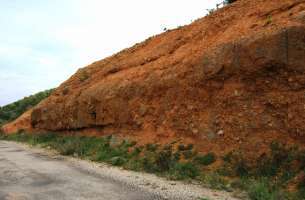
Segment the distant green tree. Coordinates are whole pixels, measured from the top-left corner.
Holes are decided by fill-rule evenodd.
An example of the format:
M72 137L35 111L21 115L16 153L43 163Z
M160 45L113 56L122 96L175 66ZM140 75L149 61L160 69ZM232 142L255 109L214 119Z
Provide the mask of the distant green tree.
M226 4L230 4L235 2L236 1L238 0L225 0L224 3Z
M0 126L6 123L14 120L24 113L24 112L33 107L46 98L52 93L53 89L49 89L51 90L46 90L30 96L24 98L15 102L2 107L0 107Z

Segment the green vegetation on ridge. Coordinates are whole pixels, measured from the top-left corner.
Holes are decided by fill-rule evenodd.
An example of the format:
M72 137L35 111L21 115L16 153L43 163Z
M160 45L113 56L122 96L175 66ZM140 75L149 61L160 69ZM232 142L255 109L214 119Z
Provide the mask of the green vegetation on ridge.
M14 120L17 118L29 109L33 107L49 96L53 90L54 89L49 89L51 90L46 90L30 96L24 98L15 102L2 107L0 107L0 126L6 123Z
M225 0L224 3L226 4L230 4L235 2L236 1L238 0Z

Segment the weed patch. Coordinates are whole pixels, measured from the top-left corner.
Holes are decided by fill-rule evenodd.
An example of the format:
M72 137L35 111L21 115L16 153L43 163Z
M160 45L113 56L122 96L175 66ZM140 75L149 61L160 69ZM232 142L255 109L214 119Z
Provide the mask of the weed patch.
M216 161L216 157L214 153L208 153L205 155L200 155L196 156L194 160L196 160L194 161L202 165L209 165L215 162Z
M240 151L232 151L223 157L223 166L214 171L209 171L204 167L214 163L217 158L214 153L200 154L194 149L193 145L178 144L175 142L164 145L154 144L148 144L144 146L137 146L135 141L121 140L113 136L95 137L60 135L53 133L29 134L22 132L9 135L0 134L0 139L27 143L31 145L38 145L53 148L63 155L71 155L99 162L104 162L127 169L138 171L145 171L149 173L153 173L176 180L195 179L212 188L217 189L231 191L232 188L237 188L247 192L251 200L304 200L305 192L305 152L295 147L291 147L275 142L271 144L269 153L264 154L260 156L250 165L244 157L244 153ZM288 191L287 186L291 180L295 180L299 176L296 189L293 193Z
M127 169L136 170L143 170L150 173L154 173L165 176L168 176L174 179L187 179L196 177L201 173L196 162L193 162L193 157L197 154L193 150L193 145L179 145L181 148L174 148L175 143L167 144L163 146L156 144L148 144L144 146L136 146L136 142L125 140L113 142L118 139L113 136L99 137L93 137L60 135L53 133L29 134L22 132L18 133L9 135L0 134L0 139L8 140L27 143L31 145L39 145L42 147L50 147L56 150L63 155L74 156L100 162L105 162L117 166L121 166ZM184 159L182 162L182 153L186 154Z

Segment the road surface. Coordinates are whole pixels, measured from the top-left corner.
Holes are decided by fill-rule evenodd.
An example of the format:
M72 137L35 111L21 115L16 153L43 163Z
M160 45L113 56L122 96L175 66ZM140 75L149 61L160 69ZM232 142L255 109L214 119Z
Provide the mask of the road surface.
M204 195L210 199L223 199L234 200L226 193L218 192L186 185L162 179L152 175L126 171L121 169L97 164L87 161L64 157L53 152L37 148L31 148L25 145L12 142L0 141L0 200L86 200L146 200L181 199L185 200L192 199L197 200L199 196Z

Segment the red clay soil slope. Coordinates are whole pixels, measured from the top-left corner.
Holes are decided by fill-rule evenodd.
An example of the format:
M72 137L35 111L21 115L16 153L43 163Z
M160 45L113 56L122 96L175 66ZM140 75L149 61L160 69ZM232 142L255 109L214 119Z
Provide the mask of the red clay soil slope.
M77 131L86 134L117 134L135 138L141 142L163 142L179 138L186 142L194 142L201 151L210 150L220 153L235 148L253 149L257 151L272 141L277 140L305 145L305 0L239 0L189 25L150 38L143 42L81 69L64 83L47 99L34 108L28 120L35 129L54 131ZM21 124L20 129L25 127Z

